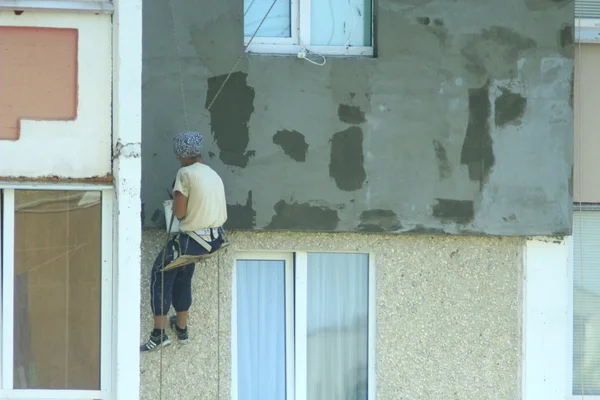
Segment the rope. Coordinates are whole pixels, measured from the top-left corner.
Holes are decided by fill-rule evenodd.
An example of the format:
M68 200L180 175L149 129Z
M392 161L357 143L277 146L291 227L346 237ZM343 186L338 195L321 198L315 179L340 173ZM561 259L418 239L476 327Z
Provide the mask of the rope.
M217 374L218 378L217 379L217 400L220 396L220 380L221 372L220 365L221 367L220 360L220 343L221 345L220 338L220 318L221 314L220 309L220 272L221 264L220 262L221 256L217 254Z
M164 307L164 270L166 255L168 248L172 227L174 220L175 216L175 212L172 212L171 218L169 226L167 232L166 242L162 252L161 275L161 316L163 324L165 324ZM163 390L163 354L164 346L161 346L160 353L160 363L159 378L160 386L159 399L162 400ZM163 326L163 332L160 333L164 336L164 331L166 327ZM162 338L161 341L162 344Z
M248 48L256 36L261 27L278 0L274 0L261 21L257 28L254 32L244 50L237 60L233 67L228 74L226 78L208 106L206 111L210 111L211 108L223 89L225 85L229 79L235 71L241 60L244 56Z
M177 55L177 61L184 118L186 132L189 126L187 112L187 106L181 68L180 53L175 27L175 20L172 0L169 0L169 6L172 24L172 34L176 49ZM247 50L278 0L274 0L267 11L241 54L228 74L206 109L209 112L228 81L235 71ZM220 395L220 314L220 256L217 254L217 346L217 365L218 369L217 378L217 399ZM167 324L164 320L164 267L171 231L175 216L173 211L169 226L167 230L166 241L163 251L161 270L161 316L163 324ZM164 346L160 347L160 363L159 380L160 384L159 395L160 400L163 400L163 356ZM201 117L200 121L201 123L206 114ZM248 9L252 6L253 2Z
M185 127L186 132L189 126L188 122L187 111L187 105L183 83L183 79L181 67L180 55L180 51L177 38L175 20L173 8L171 0L168 1L169 5L172 24L172 32L173 40L175 45L177 57L177 62L181 96L182 98L182 104L184 117Z

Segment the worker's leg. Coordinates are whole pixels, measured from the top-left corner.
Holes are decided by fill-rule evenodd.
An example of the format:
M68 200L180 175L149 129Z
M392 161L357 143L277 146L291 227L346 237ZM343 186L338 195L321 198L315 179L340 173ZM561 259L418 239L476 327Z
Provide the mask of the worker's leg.
M150 339L140 347L141 351L150 351L170 344L170 340L164 331L166 316L171 306L173 284L178 270L173 270L161 272L161 269L175 258L180 255L179 245L176 240L170 240L165 249L160 252L156 258L153 266L151 274L150 293L151 307L154 317L154 328L150 335Z
M195 264L192 263L178 269L173 285L173 306L177 314L177 325L181 328L187 328L187 313L192 303L192 280L195 269Z
M165 330L165 319L171 307L173 295L173 287L178 272L177 269L161 272L163 264L160 262L155 262L152 272L150 289L151 301L151 306L154 317L154 330ZM169 263L170 261L165 261L165 265Z
M176 317L171 317L170 322L171 328L175 331L180 342L187 342L188 338L187 319L189 309L192 303L192 280L195 269L195 264L191 263L178 269L173 285L173 306L176 312Z

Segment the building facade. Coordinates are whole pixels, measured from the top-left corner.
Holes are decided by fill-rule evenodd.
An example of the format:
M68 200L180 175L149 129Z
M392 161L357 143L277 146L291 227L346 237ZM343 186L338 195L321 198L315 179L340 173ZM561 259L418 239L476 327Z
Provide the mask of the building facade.
M2 298L0 313L0 399L365 399L593 399L600 396L600 256L597 249L600 196L596 179L600 50L600 2L588 1L459 2L397 0L312 2L305 0L144 1L136 0L0 1L0 159ZM149 279L151 264L166 240L164 207L178 164L171 151L172 135L187 128L205 133L206 161L225 179L231 245L217 257L197 265L190 321L191 343L140 356L138 346L150 330Z
M165 240L163 204L178 166L169 146L175 132L190 128L205 133L207 162L222 175L227 189L231 246L217 258L197 265L190 322L192 343L185 347L175 346L141 358L141 399L310 399L573 399L599 394L595 295L587 289L599 290L594 243L596 227L591 207L580 203L595 203L594 155L597 74L592 62L599 41L598 2L544 1L503 2L379 1L286 2L225 0L218 4L194 1L144 3L143 206L144 216L141 299L142 335L150 330L149 270Z
M130 337L139 331L139 292L130 288L139 286L140 236L141 40L141 1L35 1L0 1L0 158L2 301L0 313L0 399L139 399L139 352Z

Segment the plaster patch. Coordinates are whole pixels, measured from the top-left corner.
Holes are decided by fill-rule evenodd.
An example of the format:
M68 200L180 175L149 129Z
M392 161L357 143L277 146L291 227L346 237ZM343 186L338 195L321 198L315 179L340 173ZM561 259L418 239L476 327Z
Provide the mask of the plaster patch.
M571 58L573 57L573 47L574 41L573 28L573 24L563 24L561 28L558 32L558 47L561 53L564 57Z
M462 224L472 221L474 217L474 202L470 200L436 199L436 203L433 207L433 216L445 222L450 221Z
M252 191L249 191L247 197L246 202L243 206L242 204L227 205L227 211L228 217L226 222L224 228L229 229L237 229L242 230L255 228L256 220L256 213L253 207Z
M363 132L359 127L353 126L345 130L334 134L331 140L331 157L329 163L329 176L334 179L338 188L345 191L353 191L361 188L367 177L364 166L363 143Z
M495 161L492 145L492 139L490 133L489 119L491 114L491 104L489 98L490 81L480 88L469 89L469 115L466 133L461 152L461 164L467 165L469 172L469 179L480 182L480 190L487 179L491 169Z
M519 125L524 114L527 104L527 99L522 96L521 94L512 92L507 88L500 88L501 94L495 101L495 125L501 127L508 124Z
M363 131L358 127L353 126L343 131L335 133L331 140L331 149L329 169L329 174L335 181L338 188L345 191L354 191L361 188L366 179L366 172L364 168L363 141Z
M294 130L291 131L287 130L280 130L273 137L273 143L280 146L283 149L284 153L294 160L300 162L306 162L306 154L309 146L306 142L303 134Z
M365 114L360 108L360 107L343 104L340 104L338 108L338 116L341 121L346 123L351 124L357 125L365 122Z
M396 213L391 210L374 209L372 210L367 210L362 213L360 217L360 224L358 227L358 231L369 232L393 232L402 229L402 226Z
M246 151L249 140L249 129L248 124L254 109L253 103L255 96L255 90L247 84L247 74L240 72L234 72L226 83L209 111L211 116L211 127L216 143L220 150L220 160L227 165L245 168L248 164L250 158L254 155L254 151ZM207 109L228 75L221 75L207 79L208 87L205 106Z
M446 151L446 150L439 140L433 140L433 144L436 158L438 166L438 171L439 179L441 180L449 178L451 174L451 168Z
M271 222L264 228L269 229L284 229L299 230L322 231L333 231L336 229L339 219L337 211L323 206L316 206L306 203L299 203L295 202L291 203L281 200L274 205L275 214L272 218Z
M537 47L537 43L532 39L521 35L512 29L501 26L494 26L482 30L476 34L470 34L465 37L466 41L462 47L461 54L465 60L465 69L480 79L484 79L493 78L498 79L517 78L518 62L524 51Z

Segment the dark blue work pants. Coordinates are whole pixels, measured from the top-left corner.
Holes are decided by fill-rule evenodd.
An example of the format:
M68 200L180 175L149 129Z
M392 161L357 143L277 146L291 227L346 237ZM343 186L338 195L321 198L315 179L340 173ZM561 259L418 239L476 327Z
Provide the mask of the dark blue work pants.
M192 302L192 292L191 288L193 275L196 264L192 263L163 272L159 271L165 266L181 255L200 255L208 253L206 249L185 233L180 233L170 240L166 247L158 255L155 260L152 271L150 288L151 296L151 305L154 316L167 315L172 303L174 308L177 312L188 311ZM221 236L209 243L212 247L212 252L217 251L221 246L223 242ZM161 283L161 277L165 279ZM163 256L165 257L163 265ZM166 255L162 254L166 251Z

